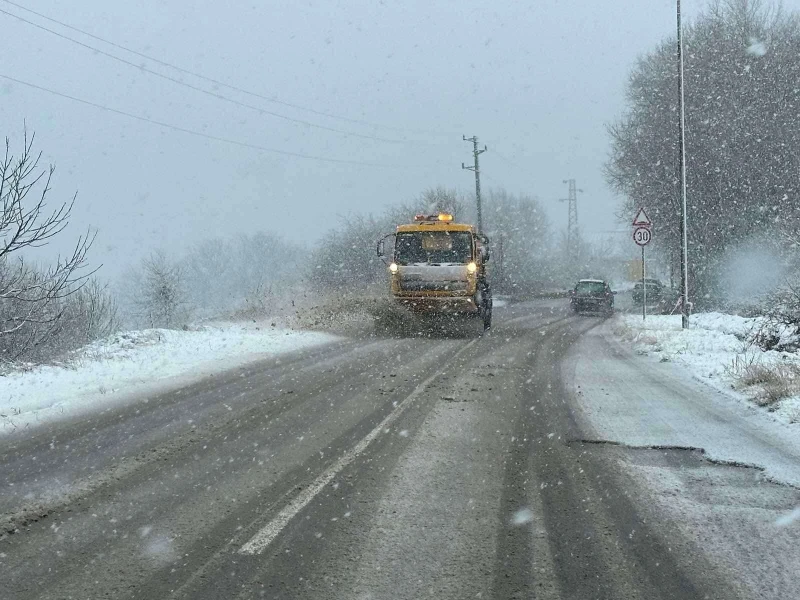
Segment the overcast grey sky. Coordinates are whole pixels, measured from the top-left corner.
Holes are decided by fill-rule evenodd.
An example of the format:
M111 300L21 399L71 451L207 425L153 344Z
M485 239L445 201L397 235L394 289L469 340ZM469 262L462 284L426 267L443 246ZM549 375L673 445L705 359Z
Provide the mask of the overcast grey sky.
M157 58L254 92L322 112L386 126L375 128L271 103L190 77L56 25L0 0L0 8L140 65L241 102L323 126L395 141L365 139L294 123L203 94L116 61L0 13L3 49L0 73L105 106L210 135L289 152L386 165L382 167L309 160L205 139L107 112L0 78L0 117L3 133L18 139L26 119L47 159L57 164L52 200L80 192L72 229L90 224L100 231L94 256L112 274L155 246L178 252L203 237L273 229L299 241L313 241L343 214L380 211L385 205L415 197L424 188L440 184L469 191L474 184L471 174L460 167L471 155L461 135L476 135L491 148L482 157L484 184L539 196L548 207L555 228L566 227L566 206L556 201L567 193L562 180L573 176L584 191L579 200L580 226L589 233L617 228L614 217L616 202L601 176L609 145L604 126L622 112L625 77L638 56L675 31L675 3L671 0L405 1L187 1L13 0L17 4ZM683 0L690 17L705 3ZM800 1L783 2L790 9Z

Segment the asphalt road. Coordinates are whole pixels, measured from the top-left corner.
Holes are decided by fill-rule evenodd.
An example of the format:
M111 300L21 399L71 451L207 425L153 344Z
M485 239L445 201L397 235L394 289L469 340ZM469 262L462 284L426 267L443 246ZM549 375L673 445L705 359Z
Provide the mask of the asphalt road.
M680 531L653 517L608 448L586 442L562 360L579 337L602 322L600 318L571 316L562 299L498 309L492 334L479 339L383 339L366 336L253 365L86 419L0 439L1 597L13 599L98 598L295 598L299 599L630 598L738 598L742 593L697 547L682 543Z

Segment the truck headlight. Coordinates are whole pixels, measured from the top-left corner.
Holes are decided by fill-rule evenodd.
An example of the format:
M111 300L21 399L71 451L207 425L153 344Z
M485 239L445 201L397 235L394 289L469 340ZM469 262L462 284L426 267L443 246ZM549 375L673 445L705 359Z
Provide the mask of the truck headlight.
M389 271L392 273L397 273L398 269L398 265L395 263L391 263L389 266Z
M472 262L468 263L466 268L467 268L468 273L472 274L476 273L477 269L477 266L475 262Z

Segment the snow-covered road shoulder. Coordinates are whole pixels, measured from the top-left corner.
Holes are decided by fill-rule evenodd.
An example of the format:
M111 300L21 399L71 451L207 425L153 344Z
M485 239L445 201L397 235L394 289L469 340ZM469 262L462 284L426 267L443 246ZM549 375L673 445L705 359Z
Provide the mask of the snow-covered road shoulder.
M673 362L685 367L695 378L724 392L736 399L761 406L785 423L800 423L800 357L797 353L772 350L764 351L754 341L764 330L764 320L714 312L692 315L690 329L682 330L680 315L649 316L643 321L639 315L621 315L610 325L617 339L630 345L637 354L646 355L661 362ZM784 331L783 337L790 337Z
M755 466L764 470L767 478L800 487L800 426L783 422L755 405L703 384L686 366L675 361L660 363L657 358L636 355L613 335L614 322L610 322L583 335L573 347L567 359L568 380L578 408L584 434L589 440L613 443L632 448L667 448L702 449L708 459L725 463Z
M64 364L39 366L26 370L15 370L0 377L0 434L106 409L132 399L189 384L203 377L275 355L300 350L339 339L328 334L274 328L268 323L220 323L189 331L157 329L122 332L91 344L77 352Z

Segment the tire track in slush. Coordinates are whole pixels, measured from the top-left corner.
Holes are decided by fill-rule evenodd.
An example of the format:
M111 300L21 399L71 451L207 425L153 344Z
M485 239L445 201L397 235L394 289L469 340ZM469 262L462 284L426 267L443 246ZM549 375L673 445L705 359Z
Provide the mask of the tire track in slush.
M301 510L344 469L366 450L369 445L396 420L400 417L416 398L421 394L437 379L442 376L438 369L436 372L421 383L385 418L352 448L344 452L340 458L321 474L276 515L272 520L263 527L245 544L238 550L240 554L253 555L262 553ZM455 360L473 346L479 340L475 339L468 343L452 356L449 360Z

